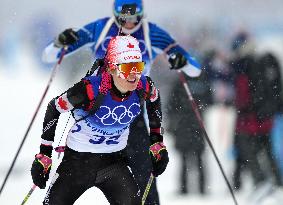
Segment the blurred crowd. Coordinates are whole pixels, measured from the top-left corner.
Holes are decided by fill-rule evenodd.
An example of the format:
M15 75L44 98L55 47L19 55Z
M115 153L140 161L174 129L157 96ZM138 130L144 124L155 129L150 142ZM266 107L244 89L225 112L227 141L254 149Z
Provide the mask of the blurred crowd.
M232 168L228 170L227 174L232 186L235 191L240 191L246 181L244 176L248 175L252 179L253 189L257 194L260 189L264 189L267 185L278 188L282 187L283 168L282 153L283 149L282 136L283 95L282 88L282 74L283 70L280 61L276 54L268 50L258 54L254 38L245 30L235 33L226 49L208 46L200 57L204 70L200 77L193 79L185 77L199 110L202 115L213 106L221 106L222 112L218 112L223 121L218 122L223 130L227 129L225 119L225 111L232 109L235 114L234 126L231 142L226 149L232 150L230 160L233 164ZM207 174L210 169L207 165L204 155L204 150L206 145L201 124L197 119L194 109L188 99L188 95L178 78L170 91L167 105L168 123L168 131L172 134L175 145L180 157L181 165L179 172L179 194L186 194L190 192L189 181L194 179L187 176L197 168L199 190L200 195L208 192ZM223 135L220 130L217 135ZM224 150L225 154L229 153Z

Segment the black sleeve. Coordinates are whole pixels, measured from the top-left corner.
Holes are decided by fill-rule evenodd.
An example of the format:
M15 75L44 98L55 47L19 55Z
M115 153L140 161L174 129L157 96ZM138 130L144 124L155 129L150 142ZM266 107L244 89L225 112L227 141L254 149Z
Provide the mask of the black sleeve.
M58 122L59 117L61 113L71 111L74 109L82 108L83 109L87 109L92 103L94 99L92 97L88 92L89 88L91 89L91 85L89 81L80 81L80 82L76 84L65 92L59 96L51 100L48 105L47 108L44 119L43 126L42 134L41 138L42 138L44 144L50 145L54 140L56 127Z
M150 133L153 133L162 134L161 127L162 118L161 103L159 91L155 86L151 79L148 76L147 78L147 82L149 86L149 89L146 94L146 107L149 121Z

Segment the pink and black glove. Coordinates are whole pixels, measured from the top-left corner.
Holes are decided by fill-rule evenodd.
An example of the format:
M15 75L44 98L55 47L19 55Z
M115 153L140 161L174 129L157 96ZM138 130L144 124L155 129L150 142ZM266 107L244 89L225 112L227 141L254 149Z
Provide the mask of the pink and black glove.
M48 181L52 163L51 154L52 156L52 146L41 145L40 148L40 153L35 155L35 159L33 162L31 169L31 173L34 184L40 188L40 189L44 189L46 186L46 182Z
M153 133L155 134L150 134L151 139L152 143L150 146L149 150L153 166L152 174L156 177L162 174L165 170L169 161L168 153L166 149L166 147L163 142L163 138L162 135Z

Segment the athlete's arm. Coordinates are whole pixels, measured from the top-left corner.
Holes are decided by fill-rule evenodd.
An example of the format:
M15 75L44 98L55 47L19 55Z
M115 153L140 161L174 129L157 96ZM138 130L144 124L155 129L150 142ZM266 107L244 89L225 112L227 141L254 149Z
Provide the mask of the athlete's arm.
M156 25L151 23L149 23L149 27L150 31L149 30L150 35L151 45L167 53L167 55L170 55L178 53L182 54L186 59L187 61L186 65L185 65L180 69L185 72L188 76L193 77L199 76L201 72L201 67L199 63L184 49L179 45L177 43L167 32L160 28Z
M150 133L149 135L150 139L150 143L149 152L151 157L152 163L152 174L156 177L163 173L165 170L169 161L168 153L166 147L163 142L163 134L161 125L162 119L161 105L159 92L158 91L154 84L149 77L147 77L147 81L146 92L147 96L146 100L147 112L149 120Z
M64 112L69 111L76 107L83 108L90 100L88 94L88 90L87 92L89 86L88 81L81 81L68 90L66 92L50 101L48 105L43 124L43 130L39 154L36 155L32 165L31 172L32 178L35 185L42 189L45 188L48 179L52 164L52 152L53 148L52 144L54 140L55 132L58 120L61 113Z
M51 100L48 105L45 115L43 125L43 131L41 136L42 140L42 144L51 146L54 140L56 127L57 125L60 114L66 112L71 111L75 109L81 108L86 110L91 106L94 101L94 95L92 91L92 87L89 81L83 80L78 83L59 96Z
M95 42L95 38L96 28L100 20L93 22L79 29L76 33L78 36L78 41L77 41L73 44L68 46L68 48L66 52L66 56L67 56L71 54L85 46L92 46ZM42 56L42 58L43 62L52 63L57 61L62 51L62 48L59 48L55 46L53 40L44 50Z

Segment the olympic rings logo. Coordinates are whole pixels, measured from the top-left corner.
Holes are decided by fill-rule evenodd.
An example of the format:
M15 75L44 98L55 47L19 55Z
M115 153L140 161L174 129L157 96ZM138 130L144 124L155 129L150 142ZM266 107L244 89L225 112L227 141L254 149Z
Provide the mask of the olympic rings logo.
M116 106L111 112L111 109L109 107L105 106L101 106L99 111L95 113L95 116L100 120L103 125L113 125L117 122L120 124L125 125L129 124L135 117L139 115L140 111L140 106L138 103L134 103L128 108L122 105Z

